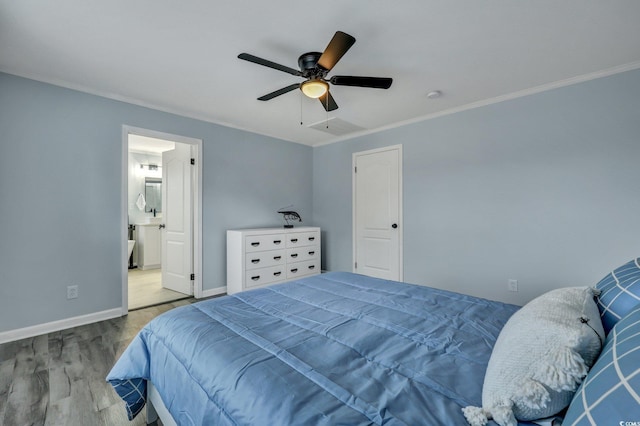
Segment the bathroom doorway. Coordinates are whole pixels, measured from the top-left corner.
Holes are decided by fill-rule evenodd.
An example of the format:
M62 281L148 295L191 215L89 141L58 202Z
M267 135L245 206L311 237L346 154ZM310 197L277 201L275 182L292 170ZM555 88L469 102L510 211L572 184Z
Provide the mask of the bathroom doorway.
M126 221L126 247L123 280L123 314L131 310L200 295L202 290L200 276L201 255L200 236L201 174L200 165L201 140L124 126L123 131L123 161L126 176L124 190Z

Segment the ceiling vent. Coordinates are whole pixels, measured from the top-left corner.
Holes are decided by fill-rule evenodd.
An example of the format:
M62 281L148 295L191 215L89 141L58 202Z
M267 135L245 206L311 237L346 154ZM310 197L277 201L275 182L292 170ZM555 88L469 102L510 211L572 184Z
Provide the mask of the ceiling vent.
M360 131L365 130L365 128L358 126L354 124L335 117L333 117L326 120L312 124L307 127L328 133L337 136L341 136Z

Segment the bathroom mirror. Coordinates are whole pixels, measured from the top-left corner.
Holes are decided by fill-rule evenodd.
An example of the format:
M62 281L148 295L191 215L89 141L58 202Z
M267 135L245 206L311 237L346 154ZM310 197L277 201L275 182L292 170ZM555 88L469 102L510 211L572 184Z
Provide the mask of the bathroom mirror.
M161 213L161 188L162 180L161 178L145 177L145 199L146 201L145 212L153 212L155 208L156 213Z

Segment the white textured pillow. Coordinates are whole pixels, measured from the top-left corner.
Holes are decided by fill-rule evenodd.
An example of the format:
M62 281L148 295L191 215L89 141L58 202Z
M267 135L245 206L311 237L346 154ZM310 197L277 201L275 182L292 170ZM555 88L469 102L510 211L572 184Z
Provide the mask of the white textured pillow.
M570 287L551 291L531 301L512 316L501 331L488 364L484 382L482 398L483 407L464 407L463 412L471 426L482 426L492 417L500 426L517 426L517 420L534 420L554 415L569 404L575 391L598 356L605 336L594 296L599 292L591 287Z

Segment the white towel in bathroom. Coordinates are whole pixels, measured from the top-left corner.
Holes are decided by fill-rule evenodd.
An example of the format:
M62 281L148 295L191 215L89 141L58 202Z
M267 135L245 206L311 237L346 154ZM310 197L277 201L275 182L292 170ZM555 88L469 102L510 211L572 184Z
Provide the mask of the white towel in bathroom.
M139 193L138 200L137 198L136 205L140 211L143 211L146 205L146 202L144 197L142 193Z

